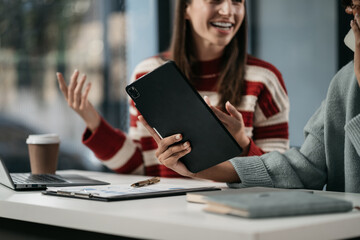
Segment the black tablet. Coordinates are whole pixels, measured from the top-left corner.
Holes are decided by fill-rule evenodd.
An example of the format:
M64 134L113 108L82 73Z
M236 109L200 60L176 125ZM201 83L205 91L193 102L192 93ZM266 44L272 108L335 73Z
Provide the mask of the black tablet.
M169 61L151 72L145 75L126 87L126 91L134 102L136 107L152 128L163 138L175 134L179 133L183 135L183 142L189 141L192 148L190 153L180 159L190 171L195 173L203 170L240 155L242 153L242 149L199 94L192 86L173 61Z

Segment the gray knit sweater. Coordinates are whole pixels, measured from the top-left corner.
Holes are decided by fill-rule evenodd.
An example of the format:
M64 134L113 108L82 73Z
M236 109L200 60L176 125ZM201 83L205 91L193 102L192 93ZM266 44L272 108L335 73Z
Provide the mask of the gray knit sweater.
M278 152L271 152L262 156L250 157L238 157L230 160L241 180L241 183L232 183L228 185L231 187L244 187L259 186L283 188L295 188L322 189L326 184L326 189L330 191L360 192L360 89L354 73L354 66L352 61L339 71L333 79L328 90L327 96L320 107L310 119L304 128L305 136L305 140L300 149L293 148L282 154Z

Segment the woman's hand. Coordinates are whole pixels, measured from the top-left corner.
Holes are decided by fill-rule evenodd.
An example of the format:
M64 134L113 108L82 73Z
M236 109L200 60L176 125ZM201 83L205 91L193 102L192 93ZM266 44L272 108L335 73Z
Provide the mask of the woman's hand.
M88 100L88 95L91 88L91 83L88 83L83 92L82 90L86 80L86 75L83 75L78 83L79 71L75 70L71 77L69 85L67 86L63 76L61 73L57 73L57 79L61 90L69 106L76 112L80 115L85 122L87 126L93 133L99 125L101 120L100 116L96 110Z
M225 107L225 108L229 114L227 114L223 112L217 108L211 105L209 98L206 95L204 98L205 101L224 125L237 142L243 149L243 155L246 155L249 149L250 143L250 139L246 136L245 131L245 125L241 114L230 102L226 102Z
M350 24L352 29L354 33L355 39L355 44L354 63L354 69L357 80L359 85L360 85L360 17L358 13L356 13L354 17L354 21L353 19Z
M186 167L179 159L192 151L189 142L179 143L182 139L181 134L177 134L161 139L152 127L149 126L149 125L142 116L139 116L138 119L150 133L159 146L156 152L156 156L162 164L180 174L184 176L191 177L195 175L186 168Z
M139 116L138 119L145 127L150 133L157 143L158 145L158 149L156 152L156 156L162 164L176 172L181 175L194 178L207 179L222 182L240 182L239 177L231 163L228 161L226 161L197 173L193 173L189 171L186 167L179 159L187 154L192 150L188 142L180 144L178 143L182 138L181 134L173 135L163 139L160 138L154 129L149 126L149 125L142 116Z

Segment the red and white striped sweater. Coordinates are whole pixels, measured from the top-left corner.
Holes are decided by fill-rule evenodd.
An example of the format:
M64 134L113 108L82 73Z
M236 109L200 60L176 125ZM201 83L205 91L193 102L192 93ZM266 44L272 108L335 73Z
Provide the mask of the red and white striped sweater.
M282 152L288 149L289 144L288 135L288 125L289 101L285 85L280 72L275 67L268 63L259 59L249 56L247 60L245 78L245 94L242 98L241 104L235 107L242 113L246 129L246 134L251 140L250 148L248 156L255 155L260 155L266 152L276 150ZM128 135L112 127L103 119L97 130L92 133L87 129L83 136L83 143L93 151L97 157L109 168L119 173L124 173L139 174L151 176L172 177L181 177L178 174L162 165L155 156L157 145L149 133L137 119L139 113L131 100L130 107L130 127ZM195 87L199 92L203 96L207 95L213 105L217 105L219 96L214 90L218 80L220 59L204 62L200 62L198 68L200 74L196 81ZM131 80L134 81L145 74L153 70L164 63L162 59L156 56L143 61L136 67Z

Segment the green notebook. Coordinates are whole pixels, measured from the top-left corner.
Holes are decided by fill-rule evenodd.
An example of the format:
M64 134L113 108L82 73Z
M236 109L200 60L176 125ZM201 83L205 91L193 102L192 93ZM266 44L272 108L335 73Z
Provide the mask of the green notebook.
M287 189L274 188L264 187L251 187L247 188L241 188L237 189L231 188L221 189L221 191L212 191L194 192L190 192L186 194L186 199L188 202L195 203L200 203L204 204L207 203L207 199L208 197L222 195L227 194L231 194L242 193L240 194L249 193L257 193L273 191L290 191ZM302 190L302 189L298 191L309 191L313 192L310 190Z
M263 218L289 216L330 213L344 212L352 210L353 206L351 202L305 192L295 191L288 191L284 192L279 192L246 193L232 193L214 196L210 196L207 198L208 202L204 210L210 212L239 216L249 218Z

